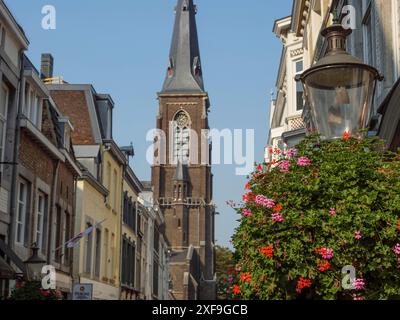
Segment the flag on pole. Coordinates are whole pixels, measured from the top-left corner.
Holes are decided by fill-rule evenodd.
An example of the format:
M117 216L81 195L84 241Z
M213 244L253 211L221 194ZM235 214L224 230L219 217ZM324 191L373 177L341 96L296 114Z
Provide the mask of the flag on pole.
M100 222L99 222L83 231L65 243L63 246L65 246L68 248L75 248L79 243L81 239L90 235L94 230L95 229L105 221L107 219L105 219Z

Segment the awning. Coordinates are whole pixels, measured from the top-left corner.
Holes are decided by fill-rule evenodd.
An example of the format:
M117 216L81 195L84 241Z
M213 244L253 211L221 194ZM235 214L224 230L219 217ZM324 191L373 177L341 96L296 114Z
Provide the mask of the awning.
M15 279L15 273L11 266L0 256L0 279Z

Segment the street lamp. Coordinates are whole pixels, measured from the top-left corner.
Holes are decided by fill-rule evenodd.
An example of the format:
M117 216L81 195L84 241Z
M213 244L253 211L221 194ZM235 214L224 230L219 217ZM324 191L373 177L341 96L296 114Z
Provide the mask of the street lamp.
M377 79L382 82L383 78L375 68L366 64L346 51L346 37L352 33L352 29L344 29L336 16L331 26L324 29L321 33L327 40L328 47L325 56L299 77L297 81L301 80L304 86L306 99L311 112L311 116L315 126L322 139L338 139L346 132L355 137L361 137L360 130L367 128L370 116L373 97Z
M27 276L29 281L40 280L41 278L41 274L43 266L46 264L46 261L39 257L38 253L39 249L36 243L33 243L31 248L32 250L32 255L24 262L26 266L26 270Z

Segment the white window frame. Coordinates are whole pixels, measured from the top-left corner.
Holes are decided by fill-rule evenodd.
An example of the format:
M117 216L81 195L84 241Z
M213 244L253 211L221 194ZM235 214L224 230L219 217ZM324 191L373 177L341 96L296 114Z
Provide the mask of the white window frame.
M175 163L182 162L180 163L188 164L190 161L190 127L186 126L185 127L181 127L177 125L176 121L174 121L174 125L173 146L173 158Z
M35 234L36 243L39 249L42 250L43 248L43 243L44 237L43 239L44 231L44 222L46 215L46 208L47 196L44 192L40 191L38 191L37 199L36 212L36 226L35 230L36 236Z
M373 51L374 45L373 45L375 33L373 29L374 27L372 19L373 19L372 12L372 0L362 0L362 21L363 37L364 41L363 42L363 50L364 62L370 65L375 65L374 56ZM368 32L368 28L371 28L370 32Z
M294 88L294 103L293 114L301 114L303 111L305 106L304 95L304 88L302 89L303 95L303 108L299 110L298 111L297 100L297 86L302 84L300 82L296 82L294 79L297 75L301 75L303 73L304 69L304 58L302 55L302 57L292 60L293 70L294 78L293 76ZM300 61L303 65L302 69L301 71L297 71L297 63L299 63Z
M116 169L114 169L113 172L113 191L112 189L113 195L113 203L112 203L114 211L116 211L118 210L117 206L117 202L118 186L118 173Z
M2 91L3 89L6 95L5 99L4 114L1 114L1 111L0 114L0 120L3 124L3 131L0 137L0 163L1 161L0 168L0 172L4 171L3 170L3 166L4 158L5 151L4 153L6 139L7 123L8 108L9 100L9 90L5 83L3 82L2 81L1 87Z
M28 196L29 189L29 185L27 181L26 181L22 179L19 180L18 189L18 209L16 217L16 230L15 234L16 238L15 240L17 244L22 245L24 244L25 240L25 235L26 219L28 204L29 197ZM21 198L21 193L22 189L24 194L23 194ZM23 186L23 188L20 187Z
M41 127L42 112L43 104L43 100L37 92L29 82L26 82L25 97L25 101L23 111L24 109L24 114L28 120L36 126L40 131Z

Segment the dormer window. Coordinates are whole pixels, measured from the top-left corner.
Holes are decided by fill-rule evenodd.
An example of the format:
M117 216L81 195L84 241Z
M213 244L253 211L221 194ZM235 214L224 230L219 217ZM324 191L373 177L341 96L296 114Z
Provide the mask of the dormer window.
M174 64L172 58L170 58L169 61L168 72L168 76L169 78L173 77L174 73Z
M41 129L42 111L43 104L43 100L32 86L28 83L26 83L25 92L25 102L23 110L23 113L27 119L29 119L37 128Z
M62 140L63 148L69 152L71 151L71 133L73 129L68 117L60 117L58 118L60 130L62 134Z
M65 129L64 136L63 141L64 139L64 148L68 151L70 151L70 148L71 144L70 146L71 136L71 129L67 126Z
M201 76L201 66L199 57L195 57L193 63L193 74L196 76Z

